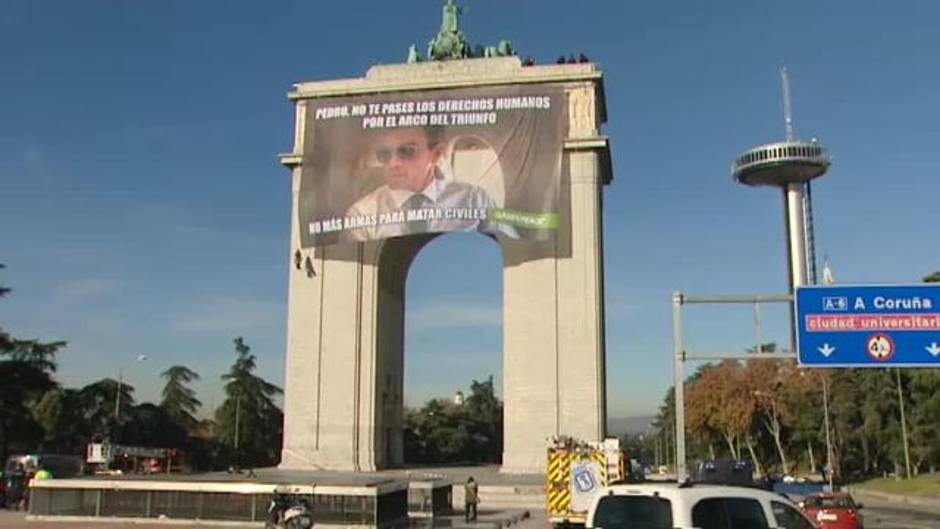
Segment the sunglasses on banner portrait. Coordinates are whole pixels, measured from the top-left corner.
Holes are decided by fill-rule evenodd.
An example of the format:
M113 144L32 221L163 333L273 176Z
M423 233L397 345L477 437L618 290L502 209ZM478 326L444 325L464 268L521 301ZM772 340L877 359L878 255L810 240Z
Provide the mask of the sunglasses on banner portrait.
M393 157L395 156L402 161L412 161L417 157L418 151L418 146L413 143L406 143L393 148L389 147L383 147L376 150L375 153L376 160L380 163L387 164L391 162Z

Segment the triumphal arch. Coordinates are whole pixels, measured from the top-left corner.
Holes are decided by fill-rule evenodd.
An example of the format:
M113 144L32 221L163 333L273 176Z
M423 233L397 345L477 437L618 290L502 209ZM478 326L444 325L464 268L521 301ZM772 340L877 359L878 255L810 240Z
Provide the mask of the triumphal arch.
M546 439L562 434L594 441L604 437L606 416L602 194L612 177L608 141L599 128L606 121L602 74L590 61L543 65L525 64L503 43L473 58L464 45L457 56L421 61L412 47L408 63L374 66L361 78L298 83L289 96L297 107L293 150L280 157L292 180L291 240L282 468L369 471L403 465L404 287L408 269L419 250L433 238L451 231L477 231L498 241L503 258L504 472L544 471ZM432 44L427 54L433 59L442 52Z

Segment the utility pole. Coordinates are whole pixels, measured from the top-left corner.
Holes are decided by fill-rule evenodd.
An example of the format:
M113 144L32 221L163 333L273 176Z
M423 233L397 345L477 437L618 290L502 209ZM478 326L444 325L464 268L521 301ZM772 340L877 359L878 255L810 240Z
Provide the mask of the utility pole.
M907 480L911 478L912 474L907 433L905 413L900 375L900 368L895 368L897 388L900 411L900 415L902 431L902 439L904 447L904 451L906 470L906 474Z
M117 390L115 398L115 405L114 416L116 421L120 418L120 406L121 396L123 384L123 369L122 365L119 369L119 374L118 381ZM135 358L138 362L146 360L147 356L144 354L140 354Z
M119 420L120 412L119 414L121 396L123 381L123 368L119 368L119 375L117 389L116 393L115 402L114 416L116 421Z
M674 460L673 460L675 452L674 435L673 436L674 428L674 424L670 423L667 427L666 432L666 437L664 441L665 456L664 463L668 470L675 470Z
M240 459L239 446L240 430L239 426L240 416L240 406L241 396L239 395L236 399L235 422L234 442L235 458L235 465L237 470L240 469Z
M753 304L774 302L792 304L793 295L719 296L689 296L675 290L672 297L673 321L673 368L675 428L675 472L680 483L690 477L687 462L687 449L685 435L684 379L685 381L684 364L689 361L709 361L731 359L751 359L755 357L754 353L726 352L696 352L687 350L684 343L682 324L682 307L686 304L731 304L744 303ZM797 355L794 351L767 351L757 355L760 359L795 360ZM758 345L757 351L763 348ZM759 322L759 316L755 321Z
M825 433L827 454L826 473L830 492L834 492L833 485L833 476L834 470L832 462L832 449L830 433L830 424L828 400L828 372L822 376L824 407L824 413Z
M654 467L658 470L660 463L660 450L662 437L661 432L654 440Z

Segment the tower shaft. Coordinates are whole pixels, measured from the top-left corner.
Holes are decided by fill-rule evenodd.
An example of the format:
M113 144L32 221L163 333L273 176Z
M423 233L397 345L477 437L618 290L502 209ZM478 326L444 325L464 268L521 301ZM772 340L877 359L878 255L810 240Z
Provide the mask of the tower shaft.
M807 281L806 236L804 224L804 212L803 191L804 185L800 183L789 183L783 189L783 197L785 217L789 277L788 281L790 295L794 294L797 287L804 285ZM791 319L790 332L791 350L796 350L795 321L793 302L791 302L790 319Z

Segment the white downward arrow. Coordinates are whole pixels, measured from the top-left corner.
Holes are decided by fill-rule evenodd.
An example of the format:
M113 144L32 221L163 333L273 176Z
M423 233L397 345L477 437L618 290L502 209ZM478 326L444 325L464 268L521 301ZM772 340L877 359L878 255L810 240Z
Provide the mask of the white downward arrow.
M821 354L827 358L835 352L836 348L825 342L822 347L818 347L817 349Z
M937 357L940 353L940 345L937 344L939 343L933 342L928 346L924 348L929 352L929 353L935 357Z

